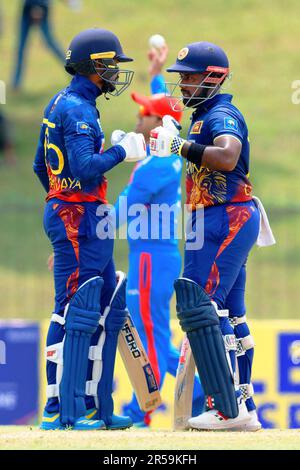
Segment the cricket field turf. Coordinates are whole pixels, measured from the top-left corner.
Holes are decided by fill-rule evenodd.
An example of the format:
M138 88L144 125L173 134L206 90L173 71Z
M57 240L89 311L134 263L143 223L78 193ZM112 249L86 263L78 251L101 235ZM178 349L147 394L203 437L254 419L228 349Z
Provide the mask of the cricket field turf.
M0 426L0 450L79 450L83 449L88 450L216 450L300 450L300 430L263 430L253 433L221 432L199 432L195 431L183 432L138 430L133 428L125 431L40 431L37 427L19 426Z

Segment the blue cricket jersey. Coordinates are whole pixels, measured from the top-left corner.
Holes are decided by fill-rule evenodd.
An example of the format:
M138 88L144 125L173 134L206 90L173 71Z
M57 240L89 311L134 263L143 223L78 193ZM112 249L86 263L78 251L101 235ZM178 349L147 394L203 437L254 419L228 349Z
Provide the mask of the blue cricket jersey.
M45 110L39 141L34 163L34 170L48 194L46 200L56 198L71 202L89 202L98 201L106 203L107 181L103 174L125 159L125 151L121 146L115 145L103 153L104 135L100 121L100 115L96 107L96 98L101 94L101 90L87 78L83 76L77 75L72 79L70 85L53 97Z
M216 171L187 162L186 186L187 198L187 204L191 204L193 210L199 204L206 206L216 205L231 202L244 202L252 199L252 186L248 178L249 174L249 149L248 130L243 116L239 110L231 103L232 96L228 94L218 94L205 102L195 110L191 118L192 122L188 134L188 140L209 146L213 145L216 137L223 135L231 135L240 141L242 145L241 153L236 166L233 171Z

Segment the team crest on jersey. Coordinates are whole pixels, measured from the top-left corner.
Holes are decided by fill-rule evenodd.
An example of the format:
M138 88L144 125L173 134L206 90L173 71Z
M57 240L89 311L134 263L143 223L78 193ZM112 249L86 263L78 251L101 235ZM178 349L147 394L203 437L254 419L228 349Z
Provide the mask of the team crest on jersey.
M87 123L80 121L82 122L77 122L77 133L80 134L89 134L89 131L90 127Z
M190 134L200 134L201 132L201 131L204 121L197 121L193 126L191 130Z
M238 125L237 120L234 119L230 117L226 117L228 118L224 118L224 128L230 130L238 130Z
M190 50L186 47L182 49L181 49L178 54L178 60L182 60L188 55L189 51Z

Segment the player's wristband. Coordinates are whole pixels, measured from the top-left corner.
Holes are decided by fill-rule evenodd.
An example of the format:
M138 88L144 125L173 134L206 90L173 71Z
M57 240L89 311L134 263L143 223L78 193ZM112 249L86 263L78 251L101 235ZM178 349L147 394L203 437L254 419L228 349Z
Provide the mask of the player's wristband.
M207 146L202 144L192 143L191 144L187 152L186 159L191 162L198 165L199 166L201 166L203 154L205 149Z
M172 141L171 144L171 154L174 154L181 155L181 150L183 146L186 141L186 140L183 139L177 136L175 136Z

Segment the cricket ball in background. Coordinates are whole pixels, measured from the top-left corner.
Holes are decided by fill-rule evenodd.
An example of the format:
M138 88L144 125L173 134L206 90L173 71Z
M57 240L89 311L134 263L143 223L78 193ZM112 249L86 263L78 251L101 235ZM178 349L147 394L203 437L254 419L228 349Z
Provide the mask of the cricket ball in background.
M166 44L166 42L163 36L158 34L154 34L156 35L152 35L149 39L149 46L152 48L160 49L161 48Z

